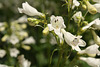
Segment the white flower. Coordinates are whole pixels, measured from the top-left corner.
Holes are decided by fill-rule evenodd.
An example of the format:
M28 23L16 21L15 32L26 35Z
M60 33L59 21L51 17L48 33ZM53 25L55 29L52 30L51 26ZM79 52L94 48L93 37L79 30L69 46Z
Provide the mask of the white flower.
M0 27L4 26L4 23L2 22L0 22Z
M74 7L77 6L77 7L81 4L76 0L73 0L73 4L72 9L76 8Z
M23 38L28 37L28 33L27 32L22 30L23 31L18 32L18 35Z
M91 27L92 26L95 28L100 30L100 19L99 18L95 19L95 20L91 22L87 25L82 28L82 30L85 30Z
M92 0L95 2L100 3L100 0Z
M51 45L53 45L57 44L55 37L51 37L50 42Z
M19 20L15 20L19 23L23 23L27 22L27 16L25 15L19 18L17 19Z
M10 56L13 57L18 57L16 56L20 53L18 49L14 48L10 48L9 51L10 49Z
M98 59L90 57L87 58L83 57L79 57L81 58L79 59L84 61L89 65L93 67L100 67L100 59Z
M95 45L92 45L83 50L78 52L80 54L84 54L85 53L89 55L90 56L94 55L95 56L97 55L95 54L100 55L100 51L98 50L99 46L97 44L93 44Z
M83 37L81 36L75 36L73 35L69 32L67 32L63 29L61 29L62 33L64 34L64 38L67 44L71 46L73 50L80 51L81 49L80 50L79 46L83 46L83 48L86 44L85 41L81 39Z
M75 22L80 22L81 20L82 18L83 20L82 13L83 12L79 11L75 13L72 18L73 18Z
M35 44L35 40L32 36L30 37L25 39L22 43L25 44Z
M100 13L100 3L97 3L93 5L97 10L98 13Z
M18 9L20 13L24 13L30 16L37 16L35 15L40 16L44 15L43 14L37 11L34 7L30 6L27 2L23 3L22 2L22 7L24 8L18 8Z
M11 67L3 64L0 64L0 67Z
M63 18L60 16L56 16L56 18L53 14L50 18L51 19L50 22L52 24L48 24L49 30L50 31L54 30L55 34L57 34L61 40L60 39L60 43L62 39L63 41L63 37L61 31L62 28L66 28L66 26L65 26Z
M17 36L13 34L12 34L9 39L10 40L8 41L14 45L19 42L19 40Z
M4 31L6 27L5 28L5 24L6 23L2 22L0 24L0 31Z
M0 58L2 58L6 55L6 51L2 49L0 51Z
M40 38L40 43L46 43L46 38L42 38L41 40Z
M96 31L92 31L93 36L94 40L95 43L100 46L100 37L94 32Z
M25 59L24 56L25 55L22 55L18 57L19 62L20 64L19 63L20 67L30 67L31 63L31 62Z

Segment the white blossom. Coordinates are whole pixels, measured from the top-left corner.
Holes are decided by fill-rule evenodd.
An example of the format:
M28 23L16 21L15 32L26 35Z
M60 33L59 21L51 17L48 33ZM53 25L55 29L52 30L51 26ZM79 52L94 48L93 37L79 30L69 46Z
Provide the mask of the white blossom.
M100 59L98 59L90 57L87 58L83 57L79 57L81 58L79 59L84 61L89 65L93 67L100 67Z
M92 0L95 2L100 3L100 0Z
M0 67L11 67L3 64L0 64Z
M19 41L18 37L14 34L12 34L9 39L9 42L13 44L14 45L18 43Z
M9 51L10 49L10 56L13 57L18 57L16 56L20 53L18 49L14 48L10 48Z
M6 51L2 49L0 49L0 58L2 58L6 55Z
M95 54L100 55L100 51L98 50L99 46L97 44L93 44L95 45L92 45L83 50L82 50L78 52L80 54L84 54L85 53L89 55L90 56L95 56L97 55Z
M94 42L98 45L100 45L100 37L94 32L96 31L92 31L93 36L94 40Z
M28 33L27 32L22 30L23 31L18 32L18 35L23 38L24 38L28 37Z
M17 19L19 20L15 20L19 23L23 23L27 22L27 16L25 15L19 18Z
M42 38L41 40L40 38L40 43L46 43L46 38Z
M5 28L5 23L4 22L0 22L0 31L4 31L6 27Z
M97 3L93 5L97 10L98 13L100 13L100 3Z
M81 20L82 18L83 20L82 13L83 12L79 11L75 13L72 18L73 18L75 22L80 22Z
M82 28L82 30L85 30L91 27L91 26L95 28L100 30L100 19L99 18L95 19L95 20L91 22L87 25Z
M22 55L18 57L19 62L20 64L19 63L20 67L30 67L31 63L31 62L25 59L24 56L25 55Z
M73 9L75 8L76 5L77 7L81 4L76 0L73 0L72 10Z
M64 38L67 44L71 46L73 50L80 51L82 50L78 47L80 46L84 47L86 45L85 41L81 39L83 37L81 36L75 36L69 32L67 32L63 29L61 29L62 33L64 34Z
M50 18L51 19L50 22L52 24L48 24L49 30L50 31L54 30L55 34L57 34L59 36L60 40L60 43L62 39L63 41L63 37L61 31L62 28L66 28L66 26L65 26L63 18L60 16L56 16L56 18L53 14Z
M50 42L51 45L53 45L57 44L55 37L51 37Z
M34 7L30 6L27 2L23 3L22 4L22 8L18 8L18 9L20 13L24 13L30 16L37 16L35 15L39 16L42 16L43 14L37 11Z
M22 43L25 44L35 44L35 40L32 36L30 37L25 39Z
M4 24L3 22L0 22L0 27L5 25Z

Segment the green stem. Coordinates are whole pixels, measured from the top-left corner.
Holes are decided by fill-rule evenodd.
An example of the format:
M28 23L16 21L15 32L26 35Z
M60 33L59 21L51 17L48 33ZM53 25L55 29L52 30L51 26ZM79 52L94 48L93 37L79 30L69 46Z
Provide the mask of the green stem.
M87 10L84 16L84 18L85 18L88 12Z
M50 64L51 66L52 58L52 57L55 51L59 50L58 49L54 49L51 55L50 60Z
M62 59L63 51L62 47L61 50L59 52L59 56L57 64L57 67L59 67L61 59Z
M68 29L69 29L71 16L72 8L72 0L68 0Z

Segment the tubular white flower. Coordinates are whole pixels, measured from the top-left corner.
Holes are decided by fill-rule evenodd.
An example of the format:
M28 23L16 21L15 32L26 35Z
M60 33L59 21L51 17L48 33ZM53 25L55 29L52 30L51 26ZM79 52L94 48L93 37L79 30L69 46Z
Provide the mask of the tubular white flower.
M50 23L52 24L48 24L49 30L50 31L54 30L54 32L58 35L61 40L63 40L63 34L61 33L61 29L66 28L66 26L65 26L63 18L60 16L56 16L56 18L53 14L50 18L51 19Z
M37 11L34 7L30 6L27 2L23 3L22 2L22 7L24 8L18 8L18 9L20 13L24 13L30 16L37 16L35 15L40 16L44 15L43 14Z
M100 55L100 51L98 50L99 46L97 44L93 44L95 45L92 45L83 50L78 52L80 54L84 54L85 53L89 55L89 56L93 56L94 55L95 57L96 53L98 55Z
M22 55L18 57L19 62L20 64L19 63L20 67L30 67L31 63L31 62L24 58L24 55Z
M93 5L97 10L98 13L100 13L100 3L97 3Z
M69 32L67 32L63 29L61 29L62 33L64 34L64 38L67 44L71 46L73 50L80 51L82 50L78 47L80 46L85 47L83 46L87 46L86 45L85 41L81 39L83 37L81 36L75 36Z
M19 18L17 19L19 20L15 20L19 23L23 23L27 22L27 16L25 15Z
M73 4L72 9L76 8L74 7L77 6L77 7L81 4L76 0L73 0Z
M96 31L92 31L93 36L94 40L95 43L100 46L100 37L94 32Z
M89 65L93 67L100 67L100 59L98 59L90 57L87 58L83 57L79 57L81 58L79 59L84 61Z
M0 58L2 58L6 55L6 51L2 49L0 51Z
M18 57L16 56L20 53L18 49L14 48L10 48L10 56L13 57Z
M87 25L82 28L82 30L85 30L91 27L92 26L95 28L100 30L100 19L99 18L95 19L95 20L91 22Z
M100 3L100 0L92 0L95 2Z
M14 34L13 33L10 37L9 42L13 44L14 45L19 42L19 41L18 37Z
M10 67L12 66L3 65L5 64L0 64L0 67Z
M30 37L25 39L22 43L25 44L35 44L35 40L32 36Z
M82 18L83 20L82 13L83 12L79 11L75 13L72 18L73 18L75 22L80 22L81 20Z

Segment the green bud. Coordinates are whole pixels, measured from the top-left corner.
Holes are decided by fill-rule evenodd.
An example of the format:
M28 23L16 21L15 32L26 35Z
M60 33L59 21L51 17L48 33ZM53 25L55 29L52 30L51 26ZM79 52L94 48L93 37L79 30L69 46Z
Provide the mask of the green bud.
M83 21L82 23L84 26L89 24L88 23L87 21Z
M83 4L82 7L85 11L87 9L86 5Z
M44 36L45 35L49 34L49 28L47 26L43 31Z
M27 20L29 25L32 26L38 25L39 21L38 19L34 18L28 18Z
M32 48L30 46L26 45L22 45L22 48L26 50L30 50Z
M47 16L44 14L42 14L41 17L44 18Z
M86 1L84 0L84 1L86 4L88 8L89 13L94 14L98 13L97 12L97 9L88 2L90 1Z

